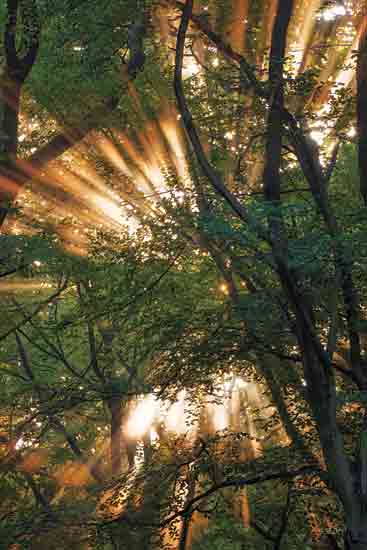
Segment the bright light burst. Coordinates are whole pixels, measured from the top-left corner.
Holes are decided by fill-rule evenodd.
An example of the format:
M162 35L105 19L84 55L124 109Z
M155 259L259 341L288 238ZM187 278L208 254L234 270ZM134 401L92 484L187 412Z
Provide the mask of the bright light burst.
M124 214L121 206L115 202L110 199L101 197L96 195L95 199L95 203L97 207L101 209L103 213L109 217L112 221L122 225L127 223L127 218Z
M78 231L62 229L68 236L61 235L68 248L76 253L86 254L89 231L98 228L107 228L113 231L126 223L137 228L139 224L139 218L147 214L154 215L156 205L161 195L168 192L166 182L167 169L175 172L180 180L185 182L184 187L191 185L185 156L186 147L179 115L173 106L162 105L156 119L149 119L144 111L138 91L133 82L128 81L127 91L136 115L143 123L140 131L130 132L128 126L123 132L112 128L102 132L92 132L79 144L63 155L62 159L52 163L40 171L34 170L30 164L20 160L21 167L32 179L31 185L22 191L18 201L23 209L23 221L12 225L18 234L24 230L27 222L31 225L34 219L41 223L47 222L59 232L60 222L69 217L78 221ZM298 29L288 47L288 55L295 58L296 72L312 61L311 52L319 48L317 25L335 20L338 43L325 51L328 60L323 65L318 85L322 84L320 94L321 100L329 101L338 86L351 84L354 72L349 63L358 41L362 23L357 27L352 20L354 16L352 1L336 2L321 10L321 0L310 0L307 11L296 6L292 24ZM197 38L194 45L194 57L190 47L185 51L184 76L202 75L204 66L218 67L222 56L214 45L209 45ZM235 2L233 8L233 19L229 20L226 32L227 39L236 50L241 51L244 46L244 35L248 30L250 7L248 2ZM266 68L266 50L269 45L276 4L273 0L263 15L264 43L259 44L256 61L259 67ZM161 38L174 51L175 38L167 21L175 13L168 7L160 7L158 16ZM28 142L29 136L39 123L33 120L27 121L21 114L20 141L22 147ZM89 159L91 151L113 169L112 176L108 182ZM256 170L261 169L261 163L253 162L249 164L249 182L254 179ZM311 136L320 145L324 139L323 131L313 128ZM3 180L0 184L10 189L14 183ZM226 138L231 141L234 133L227 130ZM342 54L345 59L345 67L339 62ZM52 120L51 125L57 130L56 120ZM319 110L317 98L315 109ZM173 63L173 53L169 59Z
M327 21L332 21L347 14L347 11L345 7L341 4L337 4L333 6L329 6L327 9L323 10L320 17L324 20Z
M149 395L143 397L138 403L131 415L127 424L127 431L130 436L140 438L150 430L153 421L156 417L159 410L159 404L154 395Z
M169 407L167 414L165 418L165 425L169 431L176 432L174 433L182 434L188 431L188 426L186 422L185 408L186 402L185 398L187 393L183 390L177 395L177 400L174 404Z
M3 280L0 279L0 293L12 293L21 291L22 292L30 292L41 291L52 288L54 285L46 281L42 280L13 277L8 279L6 278Z

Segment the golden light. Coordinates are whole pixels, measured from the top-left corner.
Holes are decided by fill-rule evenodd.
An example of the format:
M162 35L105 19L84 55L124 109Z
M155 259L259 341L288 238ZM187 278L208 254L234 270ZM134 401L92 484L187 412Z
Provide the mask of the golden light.
M310 131L310 137L319 145L321 145L323 142L326 136L326 134L325 130L317 129Z
M45 449L38 449L30 452L26 454L19 465L19 469L26 472L32 473L40 471L47 463L49 459L49 452ZM18 451L24 445L18 445L19 439L15 447Z
M186 422L185 407L185 399L186 393L184 389L177 395L177 400L174 404L169 407L167 414L165 418L165 425L167 429L178 434L182 434L188 432L189 428Z
M243 389L247 387L248 385L248 383L246 381L239 377L236 377L235 382L235 387L240 388L238 389Z
M82 487L89 484L93 481L90 471L89 467L85 464L78 462L68 461L59 468L55 474L55 478L60 486L77 487Z
M96 206L109 218L114 222L120 225L122 225L127 222L127 217L123 215L122 207L115 202L113 200L96 195L93 200Z
M171 160L179 178L184 182L190 181L189 171L186 160L185 151L181 129L178 127L177 116L171 113L163 115L161 125L162 131L167 140L170 145L171 153Z
M144 396L138 403L131 415L126 426L128 434L133 437L141 437L147 433L159 411L159 403L155 397L156 396L149 394L151 395Z
M25 447L29 446L27 442L21 437L17 440L17 441L15 445L15 449L18 450L23 449L21 448Z
M182 73L183 79L187 79L191 77L195 76L200 72L201 68L194 57L189 57L191 58L186 59L183 66L183 70Z
M210 410L212 417L214 427L216 431L221 431L227 428L229 419L228 416L228 411L225 403L223 404L212 404L209 410Z
M346 9L343 5L339 4L332 6L330 6L322 11L321 18L325 20L326 21L331 21L339 17L343 16L347 14L347 10Z
M228 293L228 288L227 284L223 283L219 286L220 291L225 294L227 295Z
M19 291L30 291L28 292L40 291L51 288L54 286L46 281L42 280L28 279L15 277L7 280L5 277L4 280L0 280L0 293L11 293Z

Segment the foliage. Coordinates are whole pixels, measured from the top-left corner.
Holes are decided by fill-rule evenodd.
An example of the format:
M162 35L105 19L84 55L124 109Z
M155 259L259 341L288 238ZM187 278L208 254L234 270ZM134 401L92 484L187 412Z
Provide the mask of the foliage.
M23 203L9 213L9 230L1 235L0 312L4 322L0 332L0 469L3 500L0 506L0 539L5 547L54 548L170 548L203 523L206 527L193 541L192 548L312 548L317 543L342 544L344 526L353 524L348 514L363 501L365 472L365 395L366 213L360 195L361 182L357 146L350 132L355 115L355 100L348 84L331 86L350 58L345 44L335 45L324 19L330 6L325 4L317 16L309 48L299 71L293 55L274 61L270 54L270 2L254 2L246 15L232 2L198 2L184 47L184 78L182 89L189 114L175 110L172 52L182 15L161 2L37 0L43 36L34 66L21 91L19 166L32 166L32 155L60 130L73 145L88 127L86 141L46 168L27 172ZM271 115L289 113L279 124L279 169L268 184L266 167L276 162ZM186 121L194 121L205 158L203 163ZM320 146L312 137L318 123L331 131ZM282 69L282 97L267 74ZM27 31L24 15L16 28L19 48ZM302 21L297 3L288 36L296 41L294 23ZM130 37L141 17L145 36ZM247 30L239 41L236 24L240 18ZM137 43L141 64L130 71ZM343 459L347 465L345 476L334 474ZM0 5L0 25L6 26L6 8ZM329 147L340 141L334 160ZM91 119L113 100L102 117ZM323 37L326 51L314 46ZM321 110L317 97L327 98ZM324 188L315 190L318 176ZM271 195L279 179L278 195Z

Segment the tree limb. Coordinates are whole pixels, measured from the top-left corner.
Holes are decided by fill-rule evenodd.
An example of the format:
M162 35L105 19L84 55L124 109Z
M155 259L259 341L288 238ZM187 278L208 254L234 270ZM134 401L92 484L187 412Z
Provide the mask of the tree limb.
M161 528L166 526L179 517L182 517L195 511L195 504L208 497L214 494L218 491L225 488L232 487L237 488L262 483L273 480L291 480L298 476L316 472L316 467L308 465L309 466L303 466L296 470L279 472L266 475L260 475L247 479L226 480L213 486L192 498L182 509L177 511L161 522Z
M40 303L31 313L27 315L20 321L14 326L9 329L0 335L0 341L4 340L11 334L16 331L23 326L28 322L36 315L49 303L58 296L66 289L68 281L66 280L55 293L51 294L48 298Z
M224 198L231 208L243 222L257 229L260 236L268 240L267 232L250 214L227 188L218 172L215 171L208 161L202 145L185 98L182 81L182 74L185 42L189 21L192 16L193 0L187 0L183 12L177 36L175 64L174 79L174 88L178 106L185 127L199 164L204 174L208 179L217 193Z

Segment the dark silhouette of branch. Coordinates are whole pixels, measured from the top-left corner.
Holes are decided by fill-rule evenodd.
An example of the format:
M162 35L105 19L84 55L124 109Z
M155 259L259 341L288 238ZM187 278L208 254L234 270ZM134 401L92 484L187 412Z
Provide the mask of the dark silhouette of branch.
M275 537L272 535L266 530L258 523L253 520L250 520L250 527L252 528L259 534L264 538L272 542L275 542Z
M4 36L4 46L6 62L6 69L10 78L15 80L19 83L23 83L27 77L35 62L39 47L40 29L40 22L38 14L37 5L35 0L29 0L19 3L19 0L7 0L7 15ZM27 46L26 53L20 58L16 48L16 36L19 10L21 11L22 17L26 24L24 26L27 30L25 39Z
M174 88L178 106L184 125L199 164L204 174L208 179L215 190L229 204L231 208L243 222L255 228L261 237L268 241L267 232L250 214L247 210L230 191L229 191L218 172L212 167L208 161L186 100L183 88L182 79L182 75L185 41L189 22L192 16L193 0L187 0L183 12L177 36L175 64L174 79Z
M64 352L62 348L57 347L45 334L41 327L34 323L33 318L28 320L29 323L39 335L45 343L49 348L49 350L45 352L51 356L58 359L76 378L82 379L83 377L73 366L70 362L66 357ZM24 317L26 316L22 310L22 308L19 303L13 300L17 307ZM31 342L34 346L40 349L40 347L37 343ZM41 348L42 351L46 351L42 347Z
M126 302L115 307L111 308L106 312L102 312L96 315L90 316L89 315L88 320L90 321L102 318L105 314L109 314L114 311L118 310L117 311L121 312L136 303L136 301L143 297L150 292L154 290L154 288L158 286L163 279L171 270L179 258L183 253L187 245L182 246L176 255L171 261L167 267L151 284L146 287L141 291L136 293L134 297ZM84 318L82 322L86 321Z
M271 90L258 80L254 67L247 61L245 57L235 51L227 44L211 29L206 19L195 15L190 12L188 17L207 38L212 41L223 55L240 65L240 69L257 95L262 98L275 109L279 111L283 125L287 130L296 155L315 202L333 239L340 233L337 220L329 203L327 188L328 175L332 172L333 164L336 160L337 148L334 152L335 161L332 157L326 172L322 168L319 157L312 142L302 129L297 119L284 105L278 98L271 94ZM363 389L367 383L361 356L361 349L360 336L356 328L359 316L359 310L358 297L352 280L351 269L343 260L343 252L335 239L333 246L336 258L336 267L341 279L341 284L347 317L351 351L352 365L359 388ZM312 333L312 341L322 364L329 368L331 363L317 341ZM167 0L170 4L174 4L181 11L185 11L185 4L176 1ZM308 325L309 334L314 332L305 312L300 311ZM364 123L366 109L362 108L360 119ZM361 68L360 75L364 83L365 73ZM281 269L286 277L286 266L282 265ZM288 284L291 291L292 281L288 276ZM360 58L365 60L367 55L366 51ZM365 107L363 92L363 87L361 100ZM283 7L287 4L283 2L279 6ZM367 43L366 32L364 41ZM367 49L365 44L362 50Z
M337 162L339 150L340 148L340 141L338 140L335 144L332 150L332 152L328 163L326 167L325 174L325 178L326 182L329 182Z
M0 341L6 339L9 335L13 333L30 321L35 316L49 303L55 299L58 296L66 289L68 281L66 280L55 293L51 294L48 298L40 303L32 312L27 315L20 321L15 325L0 335Z
M3 278L13 274L17 272L25 267L25 264L20 264L20 265L14 268L10 269L9 270L2 273L0 273L0 278Z
M37 503L43 510L48 518L53 521L57 521L57 518L49 503L45 498L41 492L37 484L34 480L31 474L27 472L23 472L23 475L32 491L32 492Z
M318 470L316 465L306 465L308 466L303 466L296 470L273 473L266 475L260 475L247 479L230 479L214 485L193 498L180 510L172 514L161 523L161 528L166 526L179 517L183 517L192 513L196 509L195 505L199 502L214 494L218 491L225 488L232 487L237 488L262 483L273 480L291 480L300 475L315 474Z
M86 463L92 476L94 477L96 481L101 482L102 478L99 472L98 464L94 463L90 465L85 461L83 453L78 444L75 436L67 431L60 419L51 412L47 412L47 416L51 426L57 431L62 434L76 457ZM41 386L38 383L33 372L23 343L17 331L16 330L15 335L22 367L25 372L28 380L33 384L37 392L40 403L44 404L44 393ZM43 504L42 496L38 491L37 495L40 503ZM32 490L36 491L37 487L32 486ZM31 484L33 480L30 478L29 483Z
M18 10L18 0L7 0L7 5L6 22L4 36L4 47L6 62L7 66L11 68L14 72L17 68L18 64L18 59L15 42L17 22Z
M358 148L358 155L360 179L360 191L365 204L367 206L367 18L365 15L358 46L356 78L357 86L357 126Z
M285 505L282 512L281 523L278 533L275 539L275 543L272 550L280 550L281 548L282 540L286 530L288 522L290 505L291 503L291 494L292 486L291 481L288 486L286 501Z

